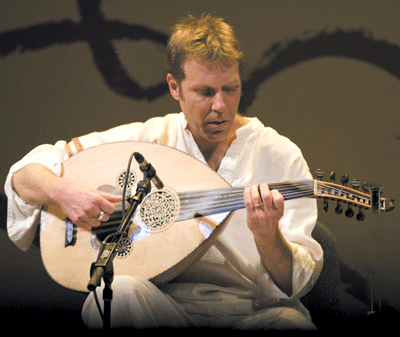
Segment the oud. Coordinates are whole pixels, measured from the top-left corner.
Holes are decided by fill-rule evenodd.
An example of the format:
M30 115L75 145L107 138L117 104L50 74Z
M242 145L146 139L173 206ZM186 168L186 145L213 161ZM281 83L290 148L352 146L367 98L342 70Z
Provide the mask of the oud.
M145 278L157 284L162 284L174 278L205 254L226 227L233 212L244 207L243 192L245 187L233 187L214 171L206 165L189 155L171 147L152 143L127 141L105 144L85 150L73 156L63 164L62 176L93 189L97 189L116 194L122 194L124 187L133 195L140 171L138 164L132 163L131 169L127 172L127 158L135 151L143 153L158 171L165 186L161 189L154 188L145 198L131 219L127 235L119 241L118 251L113 262L115 275L125 274ZM87 291L87 282L90 276L90 266L97 256L104 238L116 231L121 222L124 205L120 203L108 221L88 232L76 226L66 217L58 206L46 206L41 211L40 244L43 263L50 276L62 286L79 291ZM368 191L366 185L363 192L358 190L360 183L356 180L352 181L352 188L346 186L348 178L342 176L342 185L329 182L322 182L323 171L316 170L317 179L285 183L269 184L269 188L279 190L286 200L301 198L320 198L324 200L324 210L327 210L329 200L337 200L336 213L341 214L343 205L347 205L346 216L351 217L355 214L354 209L358 207L357 220L364 220L365 211L372 210L386 213L394 208L392 199L381 198L379 191Z

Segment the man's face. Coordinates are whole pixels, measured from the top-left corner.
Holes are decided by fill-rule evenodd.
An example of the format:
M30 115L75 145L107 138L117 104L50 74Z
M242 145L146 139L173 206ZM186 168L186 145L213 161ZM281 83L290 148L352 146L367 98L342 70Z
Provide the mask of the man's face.
M170 88L172 96L180 102L181 108L188 122L188 126L196 141L204 144L223 141L232 136L233 125L237 112L241 95L241 82L239 72L239 65L237 61L232 66L226 66L219 62L201 62L195 59L191 58L184 63L184 70L186 78L182 80L180 85L177 84L173 77L169 74L167 78Z

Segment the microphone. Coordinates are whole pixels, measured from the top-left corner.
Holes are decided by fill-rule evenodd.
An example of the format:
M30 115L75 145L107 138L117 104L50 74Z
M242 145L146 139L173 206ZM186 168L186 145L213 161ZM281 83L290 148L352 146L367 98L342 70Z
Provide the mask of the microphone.
M156 175L156 172L154 168L151 164L147 162L141 154L137 152L134 152L134 156L140 167L141 171L145 173L147 176L152 177L151 180L154 185L159 189L163 189L164 185L160 178Z

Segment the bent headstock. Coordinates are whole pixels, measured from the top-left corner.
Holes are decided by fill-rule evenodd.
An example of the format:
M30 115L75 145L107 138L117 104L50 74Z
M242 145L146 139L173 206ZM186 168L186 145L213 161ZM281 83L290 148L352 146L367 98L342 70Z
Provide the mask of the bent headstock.
M335 183L335 174L333 171L330 175L330 182L325 182L321 180L324 175L324 171L318 169L315 173L316 177L314 189L314 197L319 198L324 200L323 210L327 212L328 210L328 201L336 201L335 213L340 215L343 211L343 204L347 204L347 209L345 212L346 217L350 218L354 216L354 212L353 207L358 207L359 211L356 217L360 222L365 218L364 210L371 210L373 213L388 212L394 209L394 200L380 197L383 191L382 187L369 186L366 182L362 186L363 192L358 190L361 185L359 180L353 179L351 182L352 187L347 186L349 179L347 175L343 175L341 178L341 185Z

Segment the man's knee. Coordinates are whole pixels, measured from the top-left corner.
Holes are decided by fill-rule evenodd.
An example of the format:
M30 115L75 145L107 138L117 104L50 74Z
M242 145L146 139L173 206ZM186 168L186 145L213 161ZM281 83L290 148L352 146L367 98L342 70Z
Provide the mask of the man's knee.
M316 326L312 323L313 322L297 310L293 308L279 308L277 314L277 318L271 325L271 329L284 330L316 330Z
M296 309L287 307L277 307L275 308L268 308L258 311L242 320L237 323L236 327L240 329L257 329L280 330L315 330L316 328L314 324L309 319Z
M125 275L120 275L115 277L112 283L112 287L113 291L116 296L126 294L132 296L142 296L146 297L151 296L156 296L159 291L157 287L152 283L146 279L142 278Z

